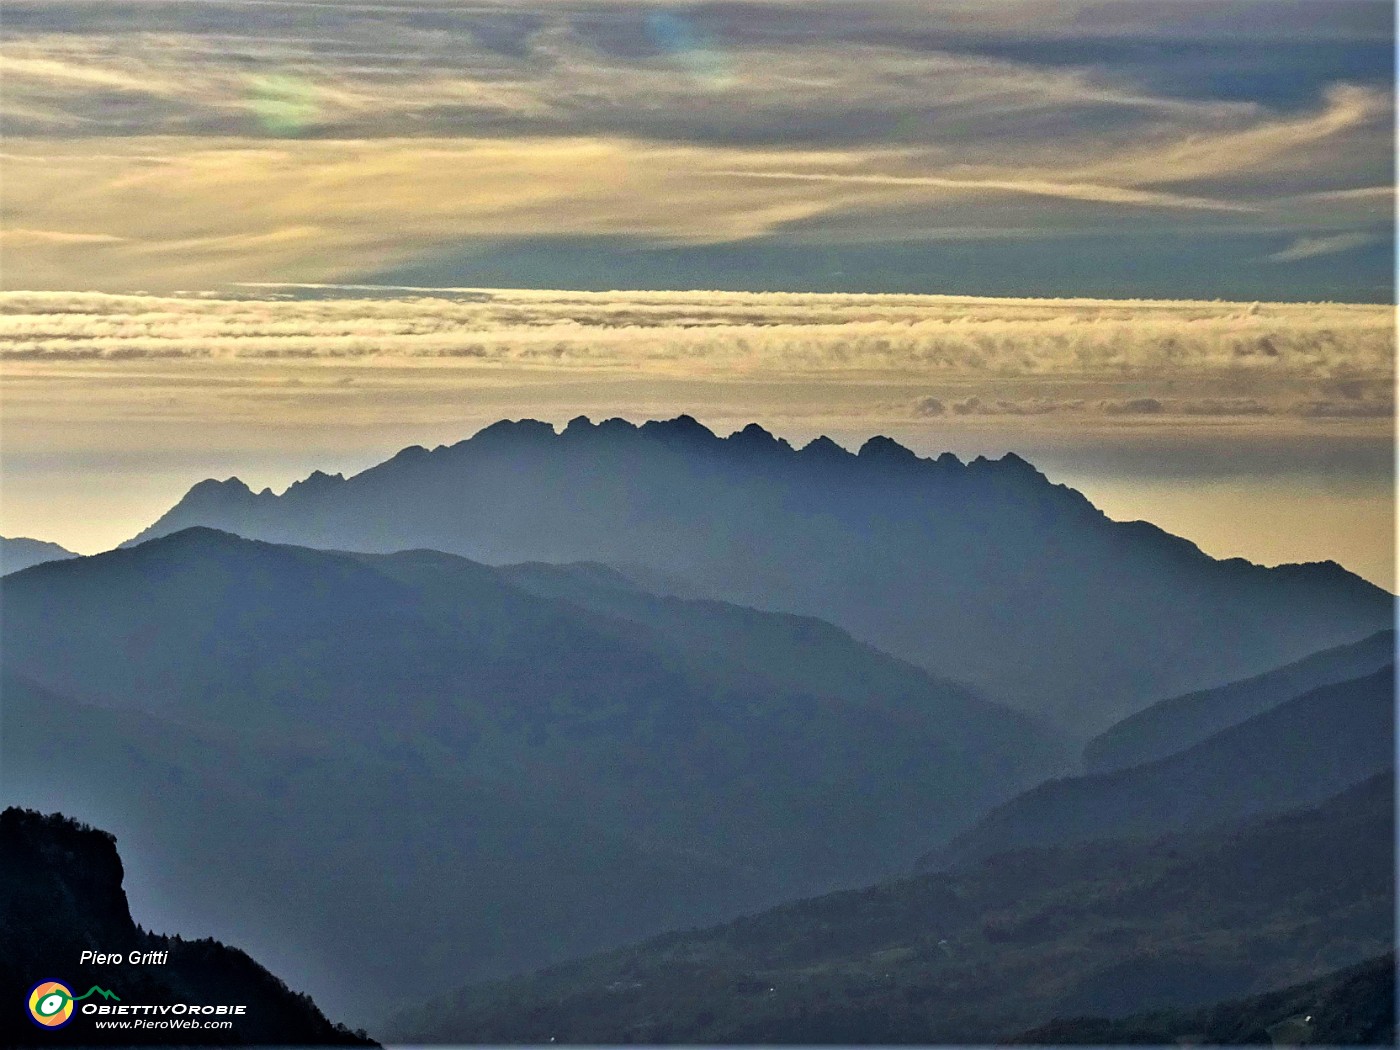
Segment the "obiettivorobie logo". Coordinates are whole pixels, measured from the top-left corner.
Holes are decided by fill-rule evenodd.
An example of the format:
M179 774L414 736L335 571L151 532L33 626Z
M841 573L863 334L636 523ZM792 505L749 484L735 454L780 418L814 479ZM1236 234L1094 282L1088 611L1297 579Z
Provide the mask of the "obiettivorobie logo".
M233 1018L247 1016L246 1004L193 1004L186 1002L167 1004L147 1004L123 1002L113 991L95 985L81 995L74 996L68 986L59 981L47 980L34 985L26 999L31 1020L42 1027L52 1029L64 1027L77 1013L89 1017L97 1029L123 1030L140 1029L232 1029Z
M69 988L59 981L41 981L30 992L28 998L28 1008L31 1019L40 1026L52 1029L66 1025L73 1017L76 1003L96 994L107 1000L121 1001L115 993L95 985L81 996L73 996Z

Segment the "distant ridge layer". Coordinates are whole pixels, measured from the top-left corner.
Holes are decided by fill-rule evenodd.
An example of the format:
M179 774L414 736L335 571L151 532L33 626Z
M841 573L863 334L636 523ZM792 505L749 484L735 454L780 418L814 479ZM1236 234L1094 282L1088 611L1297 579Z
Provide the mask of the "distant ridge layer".
M1352 680L1321 686L1222 731L1182 751L1150 763L1118 771L1046 782L997 808L953 842L946 857L964 863L1008 850L1127 835L1149 836L1180 828L1197 828L1285 808L1308 805L1384 771L1393 772L1395 761L1395 664L1388 663L1376 672Z
M1210 736L1316 688L1372 673L1395 659L1396 632L1386 629L1351 645L1334 648L1247 680L1162 701L1124 720L1088 742L1084 752L1086 772L1108 772L1150 762L1186 748Z
M1189 542L1145 522L1112 522L1076 490L1053 483L1019 455L963 462L949 453L926 459L886 437L872 437L853 453L822 437L798 449L754 423L721 438L688 414L668 421L574 420L560 431L540 420L501 421L452 446L411 447L351 478L316 472L279 494L252 491L237 478L201 482L136 541L199 524L280 543L369 552L432 548L496 565L520 562L601 562L673 592L820 617L881 648L1088 736L1161 698L1249 677L1329 647L1350 643L1391 624L1392 596L1330 562L1264 568L1240 559L1215 560Z

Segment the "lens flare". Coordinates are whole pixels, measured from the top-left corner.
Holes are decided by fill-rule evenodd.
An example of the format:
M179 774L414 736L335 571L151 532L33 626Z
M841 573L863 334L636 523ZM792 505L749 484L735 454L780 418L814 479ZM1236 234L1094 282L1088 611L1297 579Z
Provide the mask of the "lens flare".
M714 39L688 18L670 12L653 12L646 17L646 32L654 47L698 82L713 88L723 88L732 84L736 78L729 59Z
M283 137L292 137L300 134L319 119L321 110L319 92L316 86L303 78L282 74L251 77L248 81L249 94L248 105L267 134Z

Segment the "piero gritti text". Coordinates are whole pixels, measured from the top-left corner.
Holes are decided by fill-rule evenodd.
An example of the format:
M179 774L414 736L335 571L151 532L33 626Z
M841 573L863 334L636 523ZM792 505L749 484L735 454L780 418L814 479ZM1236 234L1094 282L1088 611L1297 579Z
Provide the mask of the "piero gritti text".
M165 965L170 953L166 950L157 950L145 951L133 950L128 953L104 953L85 949L80 955L79 965Z

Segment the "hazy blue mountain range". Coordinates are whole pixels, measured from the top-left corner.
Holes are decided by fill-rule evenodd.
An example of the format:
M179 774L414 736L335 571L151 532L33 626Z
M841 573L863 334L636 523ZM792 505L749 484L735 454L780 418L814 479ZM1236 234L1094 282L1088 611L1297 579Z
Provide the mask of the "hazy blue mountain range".
M9 677L3 683L6 724L0 747L7 797L82 813L120 831L140 911L162 926L234 941L313 994L326 1008L358 1025L462 972L491 975L585 952L623 938L730 913L740 902L769 899L777 893L758 873L635 840L593 819L581 806L553 805L530 794L529 785L498 784L469 774L425 745L415 748L391 737L382 748L316 741L314 732L280 741L272 734L242 734L73 702Z
M1162 701L1121 721L1090 741L1084 751L1085 768L1090 773L1109 772L1156 760L1188 747L1316 687L1367 675L1395 660L1395 631L1385 630L1354 644L1316 653L1300 661L1247 680Z
M446 1040L531 1044L667 1042L702 1044L942 1043L976 1045L1006 1039L1057 1016L1125 1016L1148 1010L1192 1008L1307 982L1394 948L1394 790L1391 776L1382 774L1312 809L1152 841L1122 840L1004 854L965 871L931 874L792 903L713 928L669 934L637 945L510 980L468 986L453 995L405 1010L383 1028L386 1037L407 1042Z
M370 556L274 545L193 528L130 549L34 567L3 581L4 764L6 794L29 805L59 806L120 832L179 927L226 931L351 1020L443 982L508 972L784 899L884 877L970 824L986 809L1066 767L1068 747L1033 721L805 617L650 595L598 568L525 566L501 571L436 551Z
M96 984L118 995L116 1002L131 1004L244 1004L248 1009L231 1031L194 1035L188 1030L132 1030L120 1042L135 1045L189 1045L192 1041L245 1045L374 1045L369 1039L328 1021L308 996L297 994L243 952L210 939L190 940L151 933L134 923L122 885L125 873L112 836L55 814L48 816L15 807L0 812L0 987L6 990L6 1008L0 1011L0 1040L6 1047L90 1045L103 1042L88 1019L79 1016L58 1029L48 1030L31 1023L23 1005L24 994L41 980L60 980L78 997ZM168 952L162 965L79 965L84 949L107 953Z
M723 440L686 415L667 422L573 421L560 433L541 421L500 422L453 446L406 448L388 461L348 479L317 472L280 494L251 492L239 479L200 482L138 540L202 524L261 539L325 548L378 552L420 548L448 551L488 563L598 561L621 568L654 590L659 580L678 593L821 617L880 648L1086 733L1097 731L1157 700L1247 677L1391 626L1393 597L1331 563L1263 568L1238 559L1219 561L1147 522L1113 523L1074 490L1053 483L1017 456L963 463L950 454L925 460L887 438L874 437L853 454L823 437L798 450L753 424Z
M0 537L0 576L45 562L77 557L77 555L54 543L23 537Z
M1165 830L1205 825L1265 812L1314 803L1382 771L1395 769L1395 665L1391 663L1362 678L1316 688L1173 755L1123 771L1050 781L993 810L971 830L959 836L941 856L944 861L964 862L1005 850L1125 835L1153 835Z
M1275 992L1223 1003L1204 1009L1158 1011L1119 1019L1081 1018L1056 1021L1020 1035L1014 1041L1021 1044L1060 1044L1094 1046L1131 1045L1257 1045L1392 1046L1396 1044L1396 970L1394 953L1389 953L1312 981Z

